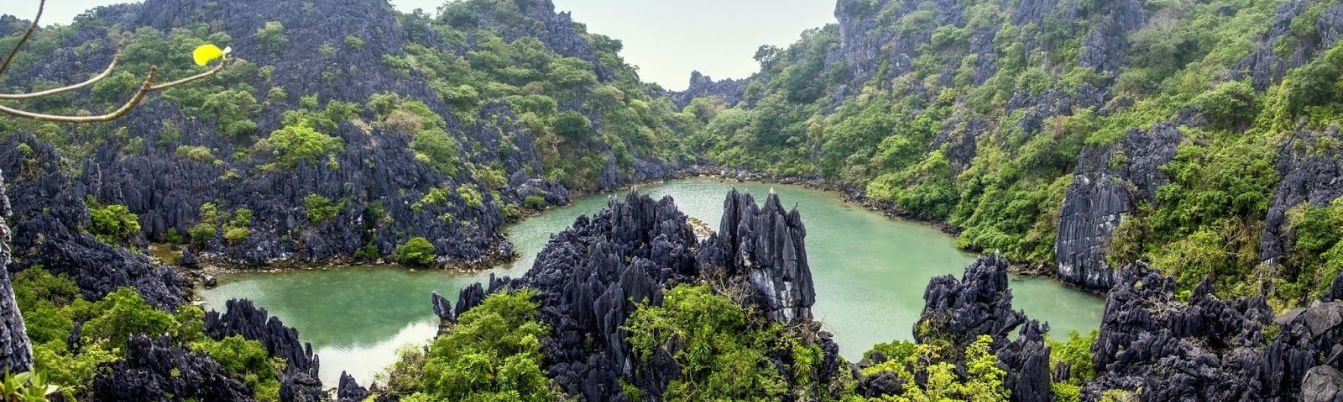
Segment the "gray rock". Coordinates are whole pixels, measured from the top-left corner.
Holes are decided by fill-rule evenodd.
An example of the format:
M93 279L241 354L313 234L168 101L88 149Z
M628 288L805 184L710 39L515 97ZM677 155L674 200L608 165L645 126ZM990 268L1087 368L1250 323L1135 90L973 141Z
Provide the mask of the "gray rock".
M1336 402L1343 401L1343 374L1338 369L1328 366L1316 366L1307 372L1302 384L1302 402Z
M1107 290L1115 283L1114 270L1107 264L1105 251L1114 231L1121 223L1126 213L1134 209L1140 202L1153 200L1157 189L1170 180L1157 169L1173 158L1179 143L1183 137L1173 124L1158 124L1149 130L1132 129L1119 142L1107 147L1088 147L1083 150L1060 212L1059 227L1054 245L1059 279L1086 289L1101 291Z

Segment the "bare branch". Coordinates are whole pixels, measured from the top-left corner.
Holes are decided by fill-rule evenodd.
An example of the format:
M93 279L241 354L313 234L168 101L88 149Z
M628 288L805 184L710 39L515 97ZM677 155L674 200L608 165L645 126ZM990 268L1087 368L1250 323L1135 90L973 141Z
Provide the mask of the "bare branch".
M29 99L58 94L86 87L96 83L109 76L117 65L120 55L120 50L118 50L111 62L104 71L84 82L64 87L56 88L38 92L13 94L0 94L0 100L20 100Z
M81 123L105 122L120 118L130 111L144 99L146 95L154 90L153 81L157 72L157 67L152 67L146 79L132 98L116 110L107 114L92 116L66 116L45 114L29 112L0 105L0 112L6 113L35 120L57 122Z
M13 59L28 39L34 33L38 26L39 21L43 13L46 0L40 0L38 11L28 28L15 46L10 52L0 65L0 77L3 77L4 72L6 71Z
M222 71L231 60L225 56L215 67L207 71L198 74L162 84L153 85L150 89L151 92L157 91L189 83L212 76Z
M121 118L138 105L151 93L200 80L215 75L224 69L231 62L226 51L217 65L207 71L166 83L156 84L157 66L152 66L144 81L133 96L118 108L106 114L90 116L70 116L47 114L27 111L0 104L0 113L42 121L80 123L104 122ZM111 62L103 72L81 83L32 93L8 94L0 94L0 100L25 100L72 91L90 86L108 77L117 65L122 51L118 50ZM0 65L0 79L18 52L37 28L47 0L40 0L38 11L28 29Z

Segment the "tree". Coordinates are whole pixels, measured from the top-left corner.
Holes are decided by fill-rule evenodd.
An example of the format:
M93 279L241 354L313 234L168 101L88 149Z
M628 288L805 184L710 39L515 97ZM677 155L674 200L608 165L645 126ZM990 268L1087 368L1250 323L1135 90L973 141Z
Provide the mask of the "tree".
M276 154L276 162L283 167L294 167L301 161L305 160L311 163L316 163L323 157L341 148L344 144L342 139L334 137L318 132L304 123L284 127L271 133L268 141L270 145L274 147Z
M417 395L424 400L494 401L549 401L559 399L542 368L541 338L550 333L549 329L541 322L537 303L532 300L534 293L527 291L495 293L486 298L482 304L464 313L452 331L435 340L428 353L419 382L421 389Z
M592 129L591 122L582 114L575 111L567 111L560 114L555 120L553 124L555 132L563 137L576 140L581 139L588 135Z
M418 266L422 267L431 265L434 261L436 254L435 247L430 241L423 237L414 237L396 249L393 256L398 263L409 266Z

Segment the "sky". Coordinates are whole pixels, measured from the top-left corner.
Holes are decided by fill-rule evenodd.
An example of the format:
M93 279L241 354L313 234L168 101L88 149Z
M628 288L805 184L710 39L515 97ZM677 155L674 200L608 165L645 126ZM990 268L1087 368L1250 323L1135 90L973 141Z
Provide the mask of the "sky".
M589 32L602 34L621 40L625 45L622 54L627 61L639 67L641 78L672 90L686 89L691 71L698 70L716 79L745 78L759 69L752 58L759 46L766 44L785 46L798 40L802 31L834 22L833 12L835 0L554 0L559 10L572 12L575 20L587 24ZM80 13L95 6L131 2L126 0L48 0L43 22L68 24ZM0 6L0 14L11 14L30 19L39 0L2 0ZM445 0L391 0L392 4L403 11L421 8L432 13Z

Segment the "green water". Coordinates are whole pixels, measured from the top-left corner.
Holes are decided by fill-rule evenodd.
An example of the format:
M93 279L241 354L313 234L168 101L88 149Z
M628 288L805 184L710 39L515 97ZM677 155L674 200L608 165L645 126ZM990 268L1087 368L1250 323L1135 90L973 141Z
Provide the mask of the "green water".
M779 193L786 206L798 205L807 229L806 245L817 293L814 315L834 334L843 354L854 361L874 343L911 338L913 325L923 307L922 295L930 277L946 274L958 276L974 257L955 248L952 238L927 225L889 219L842 201L837 195L788 185L725 183L709 179L688 179L640 188L655 197L672 195L681 211L717 227L726 192L734 187L756 194L758 202L772 189ZM394 361L397 348L409 343L423 343L434 335L438 325L429 305L430 292L437 291L455 302L457 290L488 277L489 273L456 275L439 272L411 272L398 268L354 267L345 269L232 275L221 279L220 287L200 292L208 308L220 308L228 298L250 298L300 331L302 339L312 343L321 360L322 383L334 386L343 368L367 385L373 374ZM1014 307L1051 324L1053 333L1062 335L1073 329L1085 331L1098 327L1104 300L1048 280L1013 277ZM507 234L523 257L511 265L494 270L494 274L518 276L527 270L552 233L565 229L580 215L594 213L607 204L607 196L589 196L511 227Z

